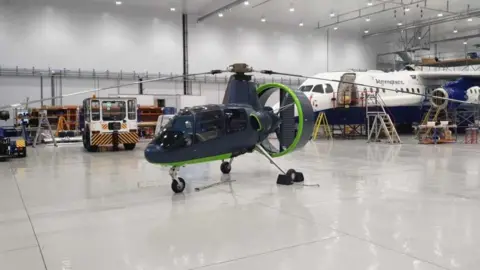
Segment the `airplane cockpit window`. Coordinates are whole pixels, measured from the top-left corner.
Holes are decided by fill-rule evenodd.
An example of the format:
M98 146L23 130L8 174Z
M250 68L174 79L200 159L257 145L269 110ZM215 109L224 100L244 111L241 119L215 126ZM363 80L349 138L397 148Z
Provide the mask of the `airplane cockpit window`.
M312 91L312 92L316 93L320 93L322 94L324 93L324 89L322 84L318 84L317 86L316 84Z
M190 146L193 142L193 122L194 120L193 115L177 115L171 119L165 126L162 132L154 139L154 143L164 148L162 149L169 150L176 149Z
M331 84L326 84L326 90L325 88L326 92L327 93L333 93L334 91L334 90Z
M196 118L195 128L196 138L197 141L202 142L210 140L215 139L222 136L225 130L225 123L223 115L221 110L213 110L211 111L206 111L195 114Z
M299 89L299 91L304 92L310 92L311 88L312 90L313 85L303 85L305 86L301 86Z
M224 111L225 115L226 129L226 133L229 134L245 130L247 126L248 120L247 114L245 110L246 109L227 109Z

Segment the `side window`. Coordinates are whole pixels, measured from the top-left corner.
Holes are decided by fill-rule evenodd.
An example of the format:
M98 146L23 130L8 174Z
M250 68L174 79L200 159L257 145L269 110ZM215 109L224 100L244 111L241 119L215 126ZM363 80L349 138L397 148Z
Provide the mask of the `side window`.
M215 139L222 136L224 132L225 128L225 124L221 110L210 111L200 112L196 114L195 125L196 129L196 137L199 142L202 142Z
M229 134L245 130L247 126L248 122L247 114L246 113L244 109L228 109L224 111L225 113L225 125L226 133Z
M316 84L312 91L312 92L316 93L320 93L322 94L324 93L324 89L322 84L318 84L317 86Z
M135 100L128 100L128 119L131 120L136 120L136 104Z
M84 101L83 106L84 117L84 121L86 121L90 122L91 120L90 104L89 100L85 100L87 101Z
M378 86L376 89L376 93L379 93L380 92Z
M91 103L91 113L92 121L100 121L100 102L97 100L92 100Z
M333 93L334 91L334 90L331 84L326 84L326 93Z

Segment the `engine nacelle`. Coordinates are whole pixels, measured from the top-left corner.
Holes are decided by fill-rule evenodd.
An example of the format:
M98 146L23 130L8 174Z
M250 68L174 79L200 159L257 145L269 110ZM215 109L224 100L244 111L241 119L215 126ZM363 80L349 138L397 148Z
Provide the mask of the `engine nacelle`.
M447 90L443 88L437 88L431 92L431 97L430 102L433 107L442 109L447 108L449 102L447 99L449 98L449 94Z
M279 121L279 117L273 113L273 110L269 109L271 110L267 110L250 114L250 121L249 121L252 127L253 128L258 131L267 134L272 132L278 127Z

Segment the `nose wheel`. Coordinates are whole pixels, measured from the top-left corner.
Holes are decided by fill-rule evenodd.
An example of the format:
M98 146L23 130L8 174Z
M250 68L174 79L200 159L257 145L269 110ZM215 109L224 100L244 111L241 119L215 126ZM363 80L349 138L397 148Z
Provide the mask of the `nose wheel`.
M230 162L223 161L221 164L220 169L223 174L229 174L231 170L231 164L232 158Z
M179 177L178 176L179 167L172 167L169 172L171 177L172 177L172 181L171 186L172 190L176 193L182 193L184 190L186 186L186 183L183 178Z

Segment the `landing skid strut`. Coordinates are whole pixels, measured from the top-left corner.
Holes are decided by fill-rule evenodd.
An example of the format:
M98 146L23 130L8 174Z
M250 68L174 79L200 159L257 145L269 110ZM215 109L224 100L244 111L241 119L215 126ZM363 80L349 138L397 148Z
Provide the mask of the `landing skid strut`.
M266 152L264 148L259 144L257 144L255 148L258 151L268 159L270 163L274 165L282 174L279 174L277 178L277 184L282 185L291 185L295 183L297 183L304 182L304 178L303 173L300 172L296 172L294 169L290 169L286 172L275 162L268 152ZM313 185L316 186L320 186L318 185Z

